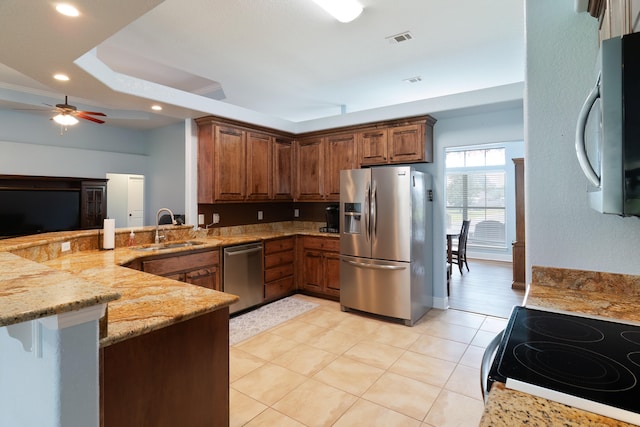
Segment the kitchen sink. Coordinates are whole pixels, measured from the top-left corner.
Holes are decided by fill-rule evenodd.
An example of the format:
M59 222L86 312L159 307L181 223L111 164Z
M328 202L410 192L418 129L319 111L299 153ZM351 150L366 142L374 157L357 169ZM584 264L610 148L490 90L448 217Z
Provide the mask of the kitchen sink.
M195 241L183 241L181 242L169 242L158 244L154 244L147 246L132 248L133 250L140 251L156 251L170 249L189 247L198 246L205 244L205 242Z

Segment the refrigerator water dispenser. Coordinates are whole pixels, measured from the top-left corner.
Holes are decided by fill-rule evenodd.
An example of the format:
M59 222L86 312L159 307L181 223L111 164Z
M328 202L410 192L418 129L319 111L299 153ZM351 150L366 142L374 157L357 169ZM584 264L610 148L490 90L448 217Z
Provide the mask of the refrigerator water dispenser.
M361 234L361 215L362 203L344 203L344 232L350 234Z

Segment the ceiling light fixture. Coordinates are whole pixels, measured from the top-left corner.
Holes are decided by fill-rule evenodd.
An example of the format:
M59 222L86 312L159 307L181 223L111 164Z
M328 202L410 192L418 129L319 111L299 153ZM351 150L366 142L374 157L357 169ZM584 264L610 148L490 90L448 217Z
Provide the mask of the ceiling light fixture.
M70 80L68 76L64 74L58 73L60 74L56 74L52 77L54 77L54 79L61 81L68 81Z
M56 5L56 10L60 13L66 16L75 17L79 16L80 13L79 13L78 9L70 4L66 3L60 3Z
M152 104L151 109L155 111L160 111L162 110L162 106L158 105L153 105Z
M355 0L312 0L340 22L346 23L350 22L357 18L363 12L363 7Z
M57 123L64 126L74 125L78 123L79 121L74 117L72 115L60 113L52 118Z

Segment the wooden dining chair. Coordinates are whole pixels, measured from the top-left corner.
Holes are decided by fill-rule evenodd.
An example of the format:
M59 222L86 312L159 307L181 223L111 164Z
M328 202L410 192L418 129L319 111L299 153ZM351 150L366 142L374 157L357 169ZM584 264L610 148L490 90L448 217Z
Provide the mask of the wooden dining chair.
M466 254L466 248L470 222L469 220L464 220L462 224L460 235L458 237L458 246L456 250L452 250L452 258L451 262L458 265L460 274L463 274L462 268L463 264L467 267L467 271L470 271L468 266Z

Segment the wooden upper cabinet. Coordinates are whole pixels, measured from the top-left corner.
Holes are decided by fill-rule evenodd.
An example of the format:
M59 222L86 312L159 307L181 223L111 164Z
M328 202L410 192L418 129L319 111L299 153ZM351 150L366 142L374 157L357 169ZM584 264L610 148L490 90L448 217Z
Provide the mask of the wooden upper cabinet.
M640 13L640 0L589 0L588 5L588 10L590 14L599 20L600 24L599 35L600 41L611 38L640 31L639 17Z
M214 179L215 197L216 201L237 201L245 199L246 179L245 157L246 155L245 145L246 135L244 131L235 128L222 126L216 126L214 134Z
M422 124L413 124L411 125L395 127L388 130L388 139L389 159L391 163L414 162L424 161L427 162L432 162L432 147L426 150L425 143L425 126Z
M198 127L197 169L197 179L198 203L212 203L215 201L214 190L214 172L213 167L214 157L213 134L214 126L210 124L203 124Z
M414 117L303 134L294 141L294 135L244 123L209 116L197 119L198 127L198 203L207 204L228 201L257 201L280 200L315 201L338 201L340 189L340 171L365 166L433 161L433 126L436 120L429 116Z
M272 166L273 170L272 174L273 182L273 199L289 200L293 199L293 145L291 140L276 138L273 144L273 161Z
M355 136L352 132L351 134L345 134L326 137L326 166L325 183L323 195L327 200L335 201L339 201L340 193L340 170L353 169L357 167L356 146Z
M383 164L388 162L387 151L387 129L376 129L358 133L358 142L359 164L365 166L375 164Z
M297 161L296 166L296 180L297 184L296 189L296 200L323 200L323 177L325 165L324 152L324 138L310 138L297 141L296 146Z
M268 200L272 198L272 193L271 170L273 150L273 137L269 135L251 132L248 132L246 142L246 198L249 200Z
M433 162L433 127L435 120L427 115L427 118L411 122L399 123L374 129L364 129L357 134L358 149L358 160L359 166L423 162Z

